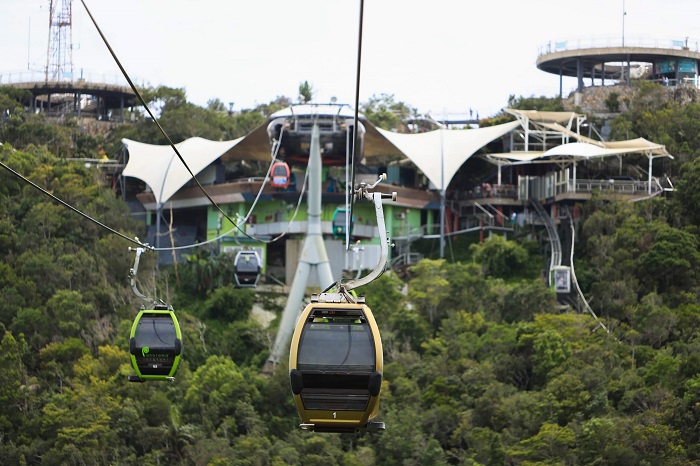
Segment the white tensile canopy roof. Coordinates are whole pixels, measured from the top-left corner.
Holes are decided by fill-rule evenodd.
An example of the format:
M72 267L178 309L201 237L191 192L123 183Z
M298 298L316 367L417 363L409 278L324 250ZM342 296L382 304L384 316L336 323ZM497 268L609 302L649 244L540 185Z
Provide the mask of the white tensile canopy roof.
M544 152L516 152L486 155L487 159L499 165L567 160L571 161L631 153L643 153L650 158L661 157L672 157L663 146L641 138L627 141L607 142L596 141L580 136L562 125L570 126L580 115L572 112L511 111L519 120L495 126L473 129L455 130L443 129L417 134L401 134L377 128L367 121L362 122L366 126L364 160L405 156L420 169L437 190L445 189L461 166L482 147L522 125L525 118L548 128L577 138L579 142L563 144ZM169 145L153 145L122 139L129 152L129 161L122 174L137 178L147 183L153 192L157 205L161 206L193 178ZM175 145L195 176L220 157L226 160L240 159L266 161L271 160L266 122L244 137L227 141L212 141L197 137L188 139Z
M482 147L518 127L520 123L516 121L495 126L476 129L460 130L453 130L441 129L425 133L411 134L405 134L395 133L377 128L378 132L390 142L417 166L437 189L441 190L447 187L456 173L463 164Z
M643 138L639 138L625 141L604 142L596 141L596 145L585 142L576 142L559 145L544 152L540 151L500 153L496 154L487 154L487 158L494 161L510 162L514 164L535 161L547 162L554 158L560 159L564 158L573 160L580 159L588 159L635 153L642 153L646 155L674 158L671 154L667 152L664 145L654 143Z
M137 178L147 183L153 192L158 206L162 205L166 202L180 189L192 179L192 177L170 145L155 145L143 143L127 139L122 139L122 143L129 149L129 159L122 175ZM192 172L195 176L240 142L243 138L227 141L214 141L193 137L175 145Z
M542 157L566 157L587 159L638 152L645 152L655 150L663 149L663 145L657 145L642 147L636 145L635 143L627 144L630 141L621 141L616 147L607 147L607 143L603 148L597 145L581 142L570 143L561 145L545 151Z
M374 149L368 148L373 156L404 155L420 169L437 189L442 189L448 185L462 164L486 144L516 128L520 123L513 122L486 128L463 130L440 130L416 134L399 134L373 127L365 122L372 137ZM157 205L162 205L193 178L169 145L154 145L123 138L123 143L129 151L129 160L122 175L140 179L148 184L155 196ZM195 176L212 163L224 155L228 158L250 158L259 160L261 156L258 152L264 153L266 158L271 157L268 150L251 150L251 141L268 144L267 137L260 137L262 125L247 136L229 141L212 141L197 137L188 139L175 145ZM444 160L444 179L441 167Z

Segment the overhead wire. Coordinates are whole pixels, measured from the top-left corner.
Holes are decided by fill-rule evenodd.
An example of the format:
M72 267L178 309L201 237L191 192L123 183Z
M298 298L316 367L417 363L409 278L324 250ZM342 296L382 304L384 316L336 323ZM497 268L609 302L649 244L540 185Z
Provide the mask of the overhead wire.
M350 223L352 222L354 206L355 172L357 148L358 144L359 96L361 69L362 35L363 31L363 22L364 0L360 0L359 19L358 44L356 80L354 115L353 144L351 162L351 174L350 185L345 188L350 190L350 207L346 213L346 250L350 250Z
M80 0L120 69L144 107L151 117L202 191L209 200L235 227L231 230L213 239L189 245L167 248L156 248L129 236L97 220L61 199L30 180L1 161L0 166L17 178L36 189L48 197L107 231L118 236L147 250L158 251L166 251L186 249L203 246L217 240L238 230L246 236L258 242L271 243L285 236L288 232L298 212L304 194L308 176L307 170L295 211L284 232L270 240L266 240L249 235L214 202L196 178L171 140L153 115L116 56L84 1ZM250 216L263 191L264 187L277 156L281 144L282 134L280 132L280 139L277 143L271 162L264 180L254 202L242 223L245 223Z
M204 246L219 240L241 229L235 227L221 234L214 238L201 242L188 245L179 246L167 248L150 248L155 251L162 251L181 250ZM260 239L256 238L256 240L260 242L271 243L278 240L287 234L298 213L305 190L308 177L308 170L305 176L300 195L298 199L295 211L290 220L284 232L277 236L269 240ZM252 234L247 236L252 237Z
M141 247L148 249L153 249L147 244L141 242L137 239L128 236L102 223L79 210L36 184L11 168L4 163L0 161L0 166L24 182L30 185L52 199L104 229L116 235Z
M194 174L173 142L162 127L153 114L121 63L86 4L84 0L80 0L103 41L108 49L111 55L133 91L147 112L169 144L201 191L212 205L221 213L223 217L230 221L234 227L231 231L237 230L250 239L262 243L271 243L277 241L286 235L298 211L299 201L293 218L289 223L286 231L274 238L267 240L253 236L248 233L217 204L204 188ZM281 144L282 133L280 133L280 139L277 143L272 161L268 169L266 176L254 201L247 215L241 223L245 224L250 216L257 202L260 197L275 161ZM152 248L158 251L169 251L179 249L187 249L212 242L215 240L209 240L204 242L191 245L167 248ZM303 189L299 199L303 198Z
M260 241L243 230L238 225L213 199L198 180L171 139L162 127L153 114L121 63L86 4L84 0L80 0L83 6L116 63L134 93L149 115L169 144L179 159L199 188L212 205L244 235L255 241Z

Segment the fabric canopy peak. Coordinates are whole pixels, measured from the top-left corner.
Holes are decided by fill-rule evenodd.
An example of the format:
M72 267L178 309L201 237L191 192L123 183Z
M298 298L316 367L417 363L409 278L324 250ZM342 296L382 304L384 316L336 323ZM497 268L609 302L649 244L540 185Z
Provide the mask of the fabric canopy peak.
M456 173L465 162L480 149L492 141L506 134L520 125L517 121L494 126L475 129L459 130L440 129L424 133L410 134L395 133L377 128L378 132L397 149L415 164L438 190L445 190Z
M136 178L145 182L153 192L158 206L162 206L178 191L193 178L170 145L155 145L143 143L124 138L122 142L129 152L129 160L123 171L122 175ZM243 138L227 141L211 141L196 136L174 145L195 176L220 157L238 144Z

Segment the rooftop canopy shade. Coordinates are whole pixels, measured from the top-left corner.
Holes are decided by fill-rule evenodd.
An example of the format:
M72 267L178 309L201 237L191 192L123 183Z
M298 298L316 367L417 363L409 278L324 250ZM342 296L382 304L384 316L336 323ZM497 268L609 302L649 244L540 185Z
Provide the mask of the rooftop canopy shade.
M437 189L446 187L462 164L486 144L516 128L520 123L514 122L484 128L464 130L448 130L442 129L426 133L412 134L399 134L377 128L366 122L367 136L365 146L365 159L405 156L417 166ZM192 178L173 150L169 145L154 145L123 139L123 143L129 151L129 160L122 174L145 181L153 192L158 205L163 205ZM227 161L240 159L270 161L271 157L267 132L264 123L243 138L227 141L212 141L197 137L186 140L175 145L195 176L219 158ZM441 171L440 160L444 160L444 180Z
M129 152L129 160L123 171L123 175L133 177L144 181L153 191L157 205L161 206L166 202L181 188L193 178L169 145L155 145L143 143L127 139L121 139ZM197 137L193 137L175 145L185 161L195 176L217 159L237 145L243 138L227 141L212 141Z
M566 128L558 123L554 123L536 122L535 125L539 126L555 131L555 132L564 134L577 140L580 142L583 142L604 147L605 143L601 141L595 140L582 135L576 132Z
M484 155L487 159L495 163L507 164L530 163L544 163L551 162L553 158L562 159L587 159L635 153L642 153L656 156L674 158L666 151L665 146L651 142L642 138L632 140L609 142L596 141L597 144L582 142L569 143L557 146L544 152L540 151L500 153Z
M486 159L495 163L506 164L529 163L543 156L544 152L540 151L512 151L514 152L486 154L484 156Z
M585 115L573 112L557 111L520 110L518 109L507 108L504 111L517 117L522 117L534 122L557 123L564 125L568 125L578 118Z
M639 150L626 148L614 149L605 148L591 144L578 142L561 145L545 151L542 156L543 158L552 157L559 157L592 158L609 156L638 151Z
M648 141L642 138L632 140L609 142L605 142L603 147L596 145L580 142L565 144L555 147L543 153L543 157L564 157L593 158L632 153L643 153L674 158L666 151L665 146Z

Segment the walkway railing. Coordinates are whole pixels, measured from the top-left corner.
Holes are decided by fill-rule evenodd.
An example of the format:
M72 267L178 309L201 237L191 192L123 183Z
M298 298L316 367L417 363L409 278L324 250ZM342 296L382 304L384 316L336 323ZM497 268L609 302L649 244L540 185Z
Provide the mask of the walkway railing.
M541 45L538 49L538 57L546 54L574 50L597 48L609 48L630 47L652 48L667 49L700 51L700 41L695 39L677 38L679 39L663 39L632 37L624 37L624 46L622 36L611 36L609 37L587 38L559 40L553 40Z
M61 79L56 79L49 77L49 82L76 83L85 81L89 83L113 85L129 87L128 83L121 73L118 71L109 73L85 72L75 72L72 77L65 77ZM0 85L27 83L46 82L46 75L44 71L19 70L0 71L0 72ZM131 77L133 82L138 86L143 86L150 85L147 80Z
M604 180L590 179L570 179L564 182L546 186L542 183L532 185L529 197L538 197L542 199L567 193L591 194L595 191L625 195L634 195L653 194L664 190L656 176L651 183L651 189L649 189L649 181L608 179ZM478 187L457 194L457 199L463 201L469 200L483 203L490 198L511 199L515 200L519 199L517 186L511 185L490 185L488 190ZM460 211L461 215L466 215L465 208L471 208L471 204L467 205L462 204Z
M609 192L629 195L644 194L649 192L649 181L617 180L612 179L606 180L591 180L583 179L574 181L570 179L566 185L559 185L557 191L557 195L565 192L574 193L591 193L597 190L603 192ZM652 193L663 190L656 179L654 179L650 188Z
M497 198L517 198L517 186L509 184L497 184L493 185L485 183L480 186L478 186L473 189L463 192L458 193L458 199L474 199Z
M391 269L402 266L407 265L411 265L416 264L423 259L423 255L419 253L403 253L391 259L388 267Z

